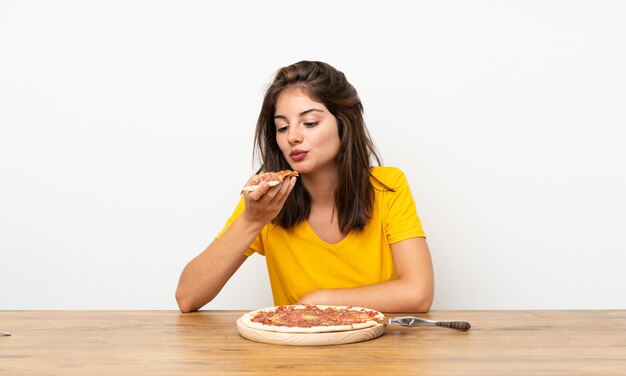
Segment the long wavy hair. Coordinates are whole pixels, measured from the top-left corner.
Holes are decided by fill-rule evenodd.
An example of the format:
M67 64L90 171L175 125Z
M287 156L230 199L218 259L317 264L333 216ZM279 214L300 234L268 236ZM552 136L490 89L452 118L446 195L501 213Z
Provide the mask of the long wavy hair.
M322 103L337 120L340 148L336 161L339 173L335 194L335 205L338 216L339 227L342 233L347 233L352 230L361 231L372 216L374 197L374 188L369 178L373 178L385 188L391 190L370 174L371 161L381 166L381 159L377 152L363 119L363 106L355 88L349 83L344 74L327 63L314 61L302 61L279 69L266 92L256 127L254 156L261 162L258 172L277 171L291 168L285 159L276 141L276 130L274 120L276 105L279 95L287 88L299 87L313 100ZM272 222L288 229L309 217L311 205L310 195L298 180L282 209Z

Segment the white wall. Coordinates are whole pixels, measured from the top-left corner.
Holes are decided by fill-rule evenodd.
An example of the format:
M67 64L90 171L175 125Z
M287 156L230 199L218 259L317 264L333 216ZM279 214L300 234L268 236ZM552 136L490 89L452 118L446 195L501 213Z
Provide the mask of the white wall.
M175 309L174 292L183 265L207 246L234 207L240 188L252 172L252 136L264 89L278 68L303 59L325 60L346 73L363 98L368 124L386 164L398 166L407 172L429 240L436 270L436 309L625 308L626 193L626 5L619 1L448 1L406 2L320 1L298 5L290 1L209 2L201 1L14 1L0 1L0 309ZM250 309L273 304L262 256L253 256L206 309Z

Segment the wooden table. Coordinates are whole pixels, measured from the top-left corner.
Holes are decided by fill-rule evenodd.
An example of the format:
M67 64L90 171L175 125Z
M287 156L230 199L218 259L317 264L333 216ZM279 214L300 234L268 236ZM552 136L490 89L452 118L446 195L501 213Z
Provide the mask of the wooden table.
M175 311L0 311L0 330L13 333L11 337L0 337L0 375L108 375L159 374L246 375L262 374L282 375L508 375L626 375L626 310L605 311L434 311L421 317L437 319L466 319L472 323L472 329L466 333L438 327L405 328L389 326L384 336L365 342L333 346L307 347L273 345L253 342L239 336L234 322L244 311L204 311L185 315Z

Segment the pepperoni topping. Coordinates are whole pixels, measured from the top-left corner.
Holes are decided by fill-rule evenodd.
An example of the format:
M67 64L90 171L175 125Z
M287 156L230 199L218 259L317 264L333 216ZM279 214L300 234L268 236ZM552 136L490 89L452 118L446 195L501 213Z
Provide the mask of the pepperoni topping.
M281 182L283 181L285 177L290 176L299 176L298 172L289 170L280 170L282 171L274 172L267 172L260 175L259 176L259 180L258 184L262 184L264 182L276 181Z
M251 321L267 325L286 327L301 327L332 326L349 325L359 323L363 323L375 319L380 313L376 311L350 307L334 308L333 307L321 308L315 305L292 306L279 306L273 311L262 311L255 314Z

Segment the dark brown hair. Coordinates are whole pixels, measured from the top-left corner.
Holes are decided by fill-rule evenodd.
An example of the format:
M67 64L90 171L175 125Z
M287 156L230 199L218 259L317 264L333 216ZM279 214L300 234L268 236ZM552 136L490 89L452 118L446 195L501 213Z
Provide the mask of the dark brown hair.
M299 87L314 100L323 104L337 120L340 146L337 162L339 172L337 186L335 193L335 202L340 230L344 233L354 230L361 231L372 216L374 196L374 188L370 180L370 160L373 159L380 166L382 161L376 151L363 119L363 107L356 90L347 80L344 74L326 63L313 61L302 61L279 69L266 92L258 120L255 135L255 154L261 162L259 172L284 170L291 168L285 159L277 143L274 119L276 103L280 94L287 88ZM272 222L286 228L290 228L308 217L310 212L310 195L298 180L281 211Z

